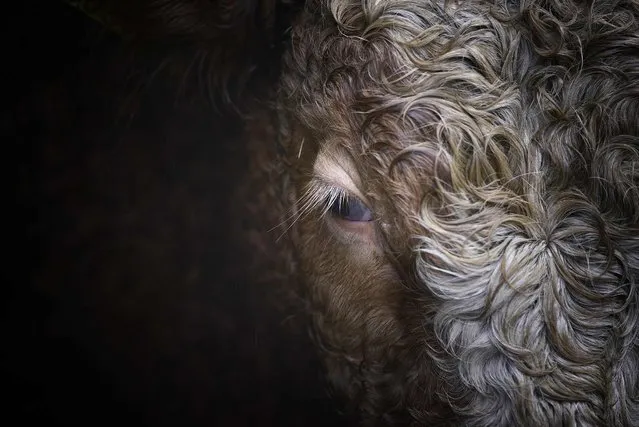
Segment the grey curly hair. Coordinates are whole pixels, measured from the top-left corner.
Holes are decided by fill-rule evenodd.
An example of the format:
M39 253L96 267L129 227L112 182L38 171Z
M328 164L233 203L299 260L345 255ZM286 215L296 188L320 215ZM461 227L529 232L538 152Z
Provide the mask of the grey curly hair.
M368 424L500 426L526 425L639 426L639 136L639 2L635 0L387 0L311 0L292 28L292 43L284 63L279 100L280 131L290 168L296 217L292 233L319 344L336 391L347 396ZM348 237L326 206L334 202L314 171L320 155L328 150L351 160L359 192L373 213L374 250Z

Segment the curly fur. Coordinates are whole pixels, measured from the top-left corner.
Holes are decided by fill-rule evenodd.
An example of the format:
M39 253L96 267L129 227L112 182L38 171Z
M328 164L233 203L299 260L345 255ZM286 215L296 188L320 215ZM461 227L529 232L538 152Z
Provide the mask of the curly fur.
M294 233L319 343L335 388L352 400L369 424L500 426L526 425L639 426L639 188L639 3L635 0L469 0L465 1L371 0L310 0L294 27L282 77L279 117L293 180L304 180L305 166L328 140L336 140L355 160L385 239L385 253L365 271L352 267L337 268L326 258L304 260L303 245L313 245L321 217L310 215L297 222Z

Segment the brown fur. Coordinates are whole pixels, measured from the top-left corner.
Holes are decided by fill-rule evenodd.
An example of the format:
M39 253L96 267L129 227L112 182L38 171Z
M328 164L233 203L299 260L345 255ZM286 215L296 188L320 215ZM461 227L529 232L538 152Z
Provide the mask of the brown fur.
M639 128L639 5L633 1L422 2L399 0L386 2L312 1L294 27L292 45L283 70L279 123L290 166L294 195L301 200L293 209L292 237L317 338L335 388L353 402L369 424L452 425L639 425L638 297L635 281L639 268L636 190ZM313 166L320 151L336 149L353 160L376 220L372 245L351 238L320 203L309 208L302 201L316 190Z
M308 312L334 388L368 424L501 426L524 425L639 425L639 297L636 280L639 274L639 3L635 0L434 0L309 0L293 26L280 77L279 95L272 109L252 120L253 175L240 192L242 199L252 200L261 233L250 233L262 262L278 254L263 240L270 221L280 245L283 289L296 290L303 309ZM228 87L226 79L238 70L248 71L265 45L258 35L270 33L271 23L256 27L239 18L232 32L205 22L219 18L202 12L203 3L167 1L150 2L159 8L148 28L204 42L205 55L228 60L222 70L208 69L217 87ZM331 191L314 169L325 152L354 164L360 191L376 219L364 232L353 232L353 225L327 212ZM221 48L220 37L238 31L238 46L257 46L244 57L241 49ZM279 2L248 2L270 10Z

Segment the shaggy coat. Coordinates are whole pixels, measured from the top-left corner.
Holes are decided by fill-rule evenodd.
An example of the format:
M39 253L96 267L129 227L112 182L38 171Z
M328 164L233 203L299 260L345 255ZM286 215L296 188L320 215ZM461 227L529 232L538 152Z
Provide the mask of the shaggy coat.
M188 70L197 69L213 92L243 85L255 68L279 72L279 95L271 109L250 123L251 176L238 187L238 200L251 201L246 211L263 224L282 222L281 233L250 232L259 263L280 263L282 282L300 281L299 300L310 315L332 386L369 425L536 426L639 426L639 170L639 0L307 0L303 12L297 14L299 0L151 0L129 1L69 0L84 5L98 5L104 21L142 40L169 39L179 48L190 42ZM355 199L360 213L367 208L373 221L350 221L334 203ZM341 188L321 173L337 167L354 183L353 188ZM267 239L278 234L281 254L275 252ZM283 68L268 66L284 50ZM297 15L291 31L284 31L292 15Z
M284 61L277 121L289 171L286 177L293 203L292 237L316 334L334 389L347 397L369 425L562 426L639 426L639 127L639 2L635 0L323 0L311 0L292 28L292 42ZM330 150L353 163L359 190L373 214L374 245L347 236L327 207L336 200L315 175L318 156Z

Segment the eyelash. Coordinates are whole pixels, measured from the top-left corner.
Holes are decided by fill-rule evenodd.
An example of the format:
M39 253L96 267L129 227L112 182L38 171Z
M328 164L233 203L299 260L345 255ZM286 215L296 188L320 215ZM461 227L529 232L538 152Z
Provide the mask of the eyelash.
M322 217L329 213L334 202L345 203L352 197L343 189L330 184L322 180L316 178L311 181L300 200L300 215L303 215L312 210L320 209L320 214Z
M327 183L319 179L314 179L310 184L302 200L300 214L302 215L313 209L321 209L319 214L323 217L330 213L336 217L350 221L372 221L372 213L365 203L358 198L351 195L343 189Z

